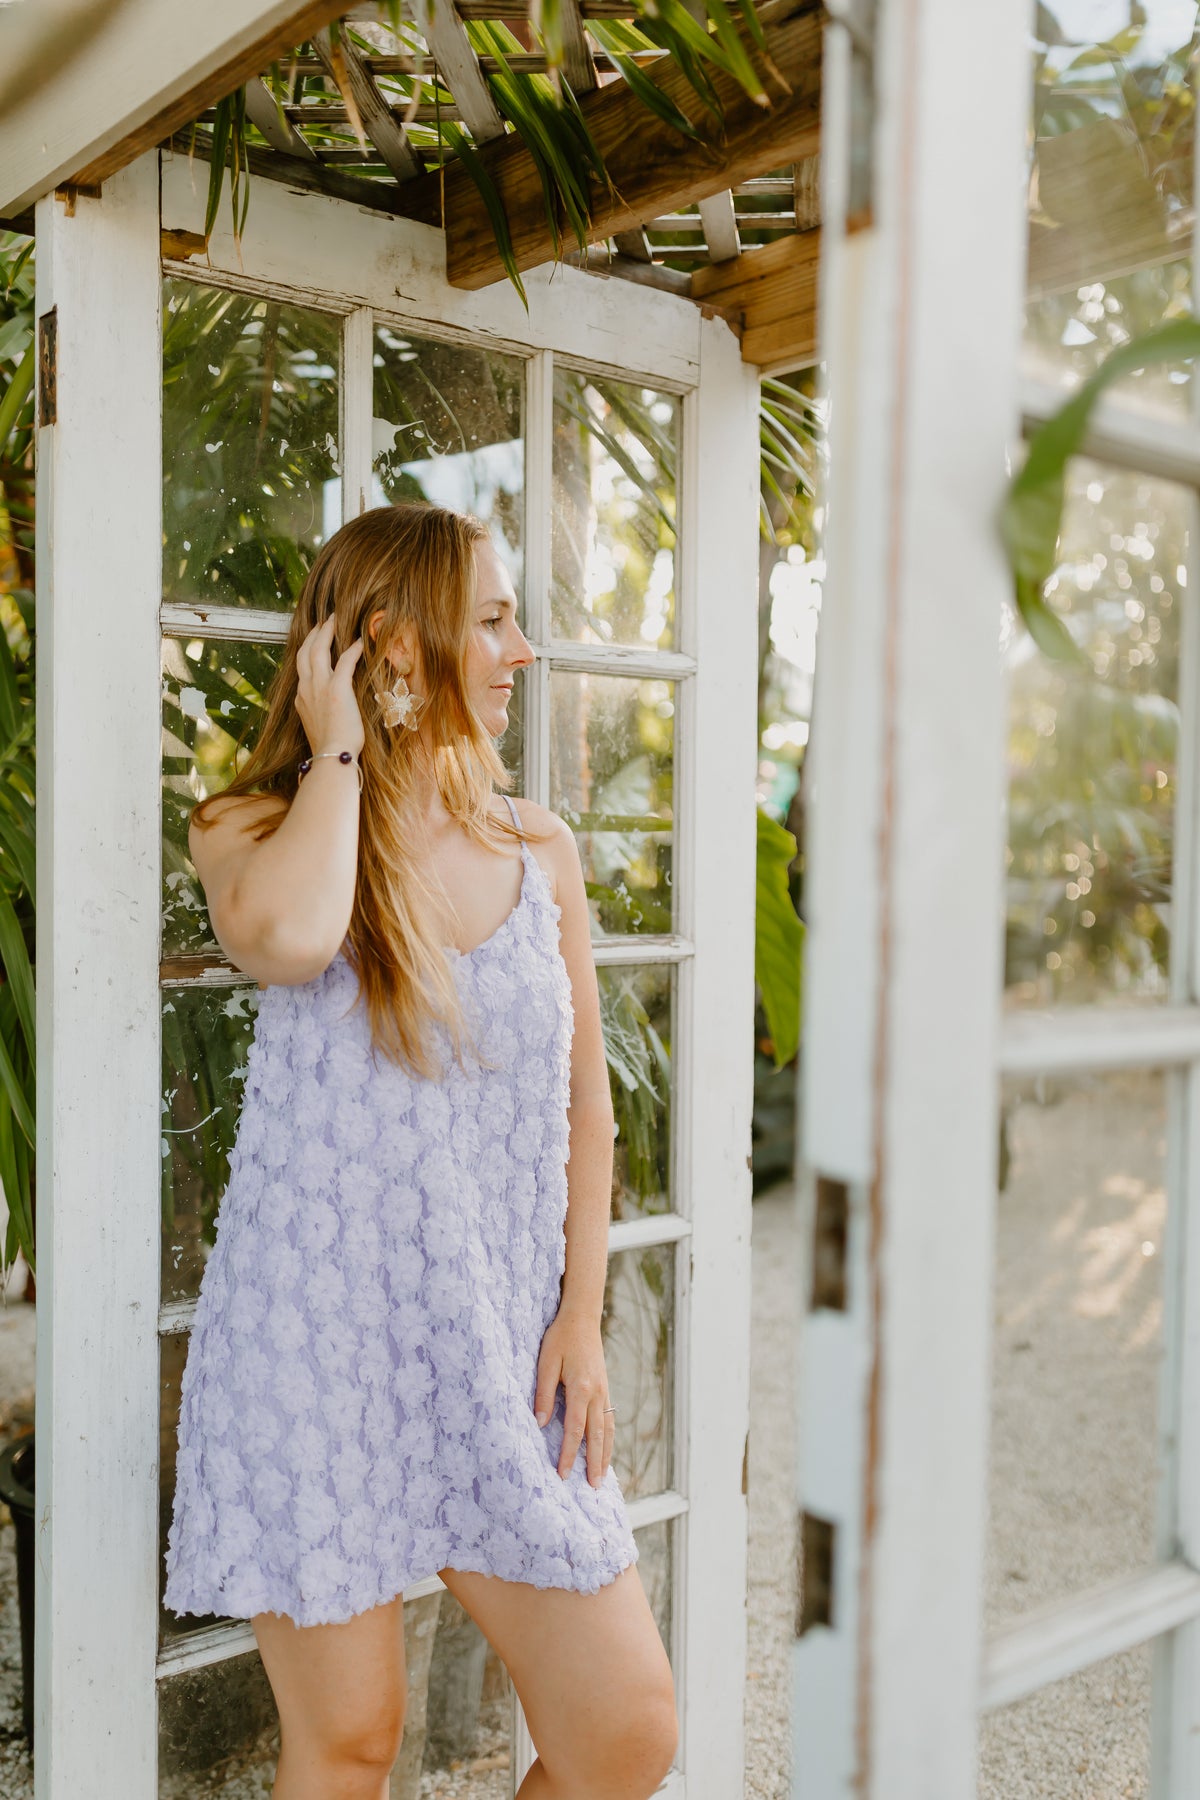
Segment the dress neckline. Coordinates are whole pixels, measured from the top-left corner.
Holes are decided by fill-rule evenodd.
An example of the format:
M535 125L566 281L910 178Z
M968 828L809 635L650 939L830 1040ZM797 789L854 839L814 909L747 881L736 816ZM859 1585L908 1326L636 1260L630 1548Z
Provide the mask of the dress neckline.
M522 876L517 900L511 910L488 937L465 953L452 945L442 946L446 953L455 961L469 961L494 944L515 921L525 904L528 890L529 860L530 853L523 839L521 845Z

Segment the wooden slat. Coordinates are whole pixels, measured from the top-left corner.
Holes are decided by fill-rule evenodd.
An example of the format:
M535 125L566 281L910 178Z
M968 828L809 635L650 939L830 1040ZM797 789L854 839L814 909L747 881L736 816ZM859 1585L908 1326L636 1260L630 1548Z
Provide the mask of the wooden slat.
M646 218L691 203L818 150L822 19L810 0L781 0L762 14L770 57L792 89L766 108L756 105L735 81L719 73L712 78L724 111L724 130L719 137L679 67L667 59L647 71L647 79L689 116L710 141L695 145L653 114L623 86L606 87L581 98L580 105L612 179L613 192L592 194L592 215L597 241L634 228ZM526 270L552 259L555 245L544 211L541 180L532 155L514 134L482 147L481 154L508 213L516 266ZM456 165L445 169L448 278L453 285L478 289L504 276L487 208L467 171ZM443 222L440 179L428 176L405 187L402 204L407 215L436 226Z
M820 231L794 234L746 251L733 262L697 269L692 276L692 297L739 310L742 322L742 353L744 360L767 367L793 359L801 361L815 357L817 341L817 288L820 250Z
M313 151L288 118L286 109L282 120L274 98L260 76L254 76L245 85L246 112L250 121L274 149L302 157L313 157Z
M792 190L796 229L801 231L815 229L820 224L820 166L818 157L812 156L797 160L793 169Z
M721 193L699 200L699 215L703 226L710 260L714 264L727 263L739 255L741 247L732 191L726 188Z
M422 31L441 74L453 95L476 143L481 145L505 137L504 124L460 18L451 0L433 0L430 18L422 17Z
M564 44L564 71L571 87L576 94L592 91L598 86L596 72L579 5L577 0L560 0L561 16Z
M369 70L345 32L341 33L336 51L327 28L313 34L313 46L326 71L350 106L357 109L364 130L399 182L408 182L422 173L422 166Z
M633 230L615 233L613 239L617 249L621 254L639 263L650 264L654 261L654 254L644 229L639 227Z

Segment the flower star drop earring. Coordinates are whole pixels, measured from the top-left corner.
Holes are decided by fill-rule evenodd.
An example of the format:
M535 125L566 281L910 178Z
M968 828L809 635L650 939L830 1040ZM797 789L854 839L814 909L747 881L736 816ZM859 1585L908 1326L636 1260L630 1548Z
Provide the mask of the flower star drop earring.
M383 721L386 728L402 724L409 730L417 730L419 712L425 702L424 697L413 694L410 690L403 674L398 672L391 688L384 690L374 690L376 698L383 708Z

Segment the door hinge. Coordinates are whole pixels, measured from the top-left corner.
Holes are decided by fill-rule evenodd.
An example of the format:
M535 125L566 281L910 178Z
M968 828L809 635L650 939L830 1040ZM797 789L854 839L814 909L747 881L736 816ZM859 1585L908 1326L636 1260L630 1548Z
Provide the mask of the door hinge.
M56 307L39 316L38 325L37 391L37 414L39 427L56 423Z
M847 1261L849 1218L849 1189L847 1183L818 1173L815 1179L815 1198L810 1309L847 1310Z
M799 1637L816 1625L832 1626L834 1622L834 1574L837 1526L831 1521L822 1519L806 1511L801 1511L799 1519L796 1556L796 1594L794 1636Z

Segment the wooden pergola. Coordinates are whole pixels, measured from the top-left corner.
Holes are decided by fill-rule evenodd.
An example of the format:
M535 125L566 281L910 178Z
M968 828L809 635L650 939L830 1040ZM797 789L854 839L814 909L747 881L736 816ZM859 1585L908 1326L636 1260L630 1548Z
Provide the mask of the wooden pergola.
M539 159L517 130L507 126L489 82L500 63L472 43L472 23L504 21L521 40L531 40L526 0L431 0L430 9L408 0L401 37L391 29L385 6L311 5L298 17L252 33L237 57L170 98L147 79L137 127L106 144L48 147L40 158L23 137L20 107L0 123L0 161L26 154L33 165L55 155L55 187L86 197L139 152L162 144L212 158L214 105L244 85L249 174L341 198L389 215L445 228L448 281L467 290L483 287L505 276L495 231L479 187L454 152L413 142L408 127L449 121L465 133L508 213L516 268L526 271L556 256L556 233L543 205ZM793 368L813 361L816 344L816 294L820 236L817 190L823 9L819 0L773 0L760 11L762 45L739 26L744 50L764 73L765 92L755 96L719 69L711 78L722 117L706 112L676 59L664 49L639 50L630 57L659 97L691 120L694 139L655 113L620 74L619 57L590 34L589 26L636 22L629 0L564 0L564 73L609 176L609 190L591 185L591 244L567 256L602 273L669 289L723 313L741 337L743 358L763 368ZM546 52L530 50L503 59L515 77L547 72ZM31 231L33 180L0 223ZM187 232L164 248L178 257L203 254L204 237ZM102 90L107 72L96 66L91 81ZM279 72L272 87L263 76L271 64Z

